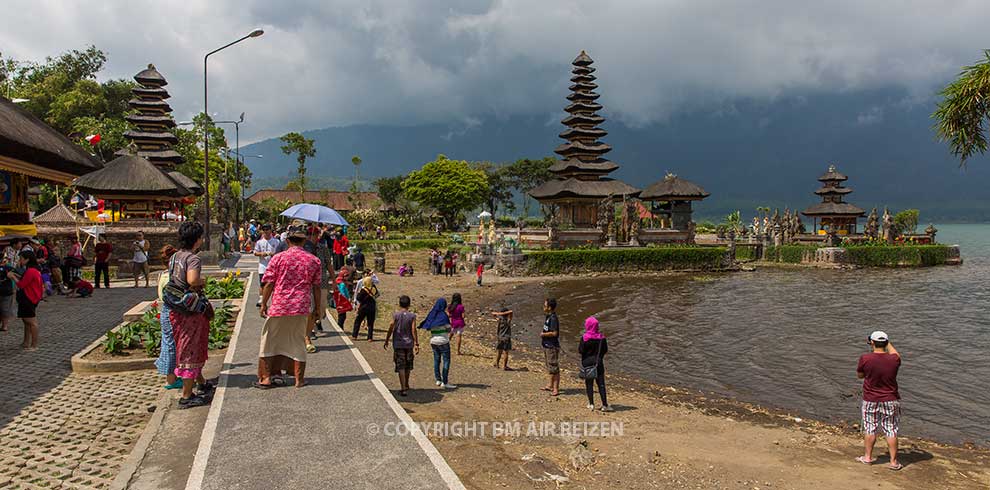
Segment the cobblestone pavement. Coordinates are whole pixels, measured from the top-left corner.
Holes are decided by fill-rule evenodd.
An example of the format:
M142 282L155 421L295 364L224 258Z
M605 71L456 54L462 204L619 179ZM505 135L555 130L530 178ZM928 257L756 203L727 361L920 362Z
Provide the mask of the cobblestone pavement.
M0 489L98 489L107 488L151 415L146 409L158 395L160 379L152 372L84 376L71 374L70 357L120 322L124 311L140 301L150 299L154 294L152 289L114 288L110 290L97 290L93 298L81 299L53 297L39 306L40 337L38 351L24 352L19 347L22 329L19 320L11 325L11 331L0 334L0 366L5 374L0 379Z

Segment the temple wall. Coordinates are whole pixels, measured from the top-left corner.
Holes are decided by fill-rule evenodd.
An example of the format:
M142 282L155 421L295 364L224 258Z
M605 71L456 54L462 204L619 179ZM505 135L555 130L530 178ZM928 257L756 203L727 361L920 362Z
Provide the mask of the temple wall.
M133 257L132 245L138 231L144 231L145 239L150 242L149 258L152 268L160 267L159 252L165 244L177 245L178 222L159 222L127 223L119 222L106 227L106 232L103 236L115 247L111 257L111 266L117 266L130 267L130 262ZM38 237L49 241L50 245L54 246L53 241L58 242L61 246L61 253L64 255L76 235L76 228L71 226L58 226L38 225ZM91 268L95 257L95 241L90 236L87 244L88 235L80 230L79 235L81 243L85 244L84 255L90 263L87 267Z

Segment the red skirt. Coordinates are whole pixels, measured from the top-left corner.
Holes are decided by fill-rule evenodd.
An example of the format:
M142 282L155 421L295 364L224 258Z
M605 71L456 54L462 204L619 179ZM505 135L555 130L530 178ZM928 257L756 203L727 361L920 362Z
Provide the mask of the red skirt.
M181 369L200 369L205 365L208 356L209 334L210 325L204 314L185 315L170 309L169 317L173 330L173 334L176 345L176 368Z

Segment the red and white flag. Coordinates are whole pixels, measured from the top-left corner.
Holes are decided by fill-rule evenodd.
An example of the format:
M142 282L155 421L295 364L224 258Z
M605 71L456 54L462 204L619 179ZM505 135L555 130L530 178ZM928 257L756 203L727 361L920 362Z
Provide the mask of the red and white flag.
M99 143L101 139L101 135L99 134L94 134L85 137L85 140L91 144L93 146L94 146Z

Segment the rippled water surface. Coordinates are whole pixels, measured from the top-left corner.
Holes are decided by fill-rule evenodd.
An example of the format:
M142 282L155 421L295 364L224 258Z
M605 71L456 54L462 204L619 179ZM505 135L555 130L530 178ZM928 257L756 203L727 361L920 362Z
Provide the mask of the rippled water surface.
M716 392L743 400L796 411L824 420L858 420L861 384L854 374L858 356L867 350L866 337L871 330L885 330L904 358L898 379L904 408L902 433L958 443L966 440L990 446L990 322L986 315L990 297L990 225L940 225L939 242L960 244L965 262L963 266L902 270L873 269L849 271L761 269L757 272L710 275L683 275L655 278L621 278L570 280L546 284L545 291L533 291L538 285L517 289L507 299L516 308L521 339L533 345L542 319L537 295L548 294L559 298L565 354L574 358L584 317L597 313L610 340L609 366L651 381Z

